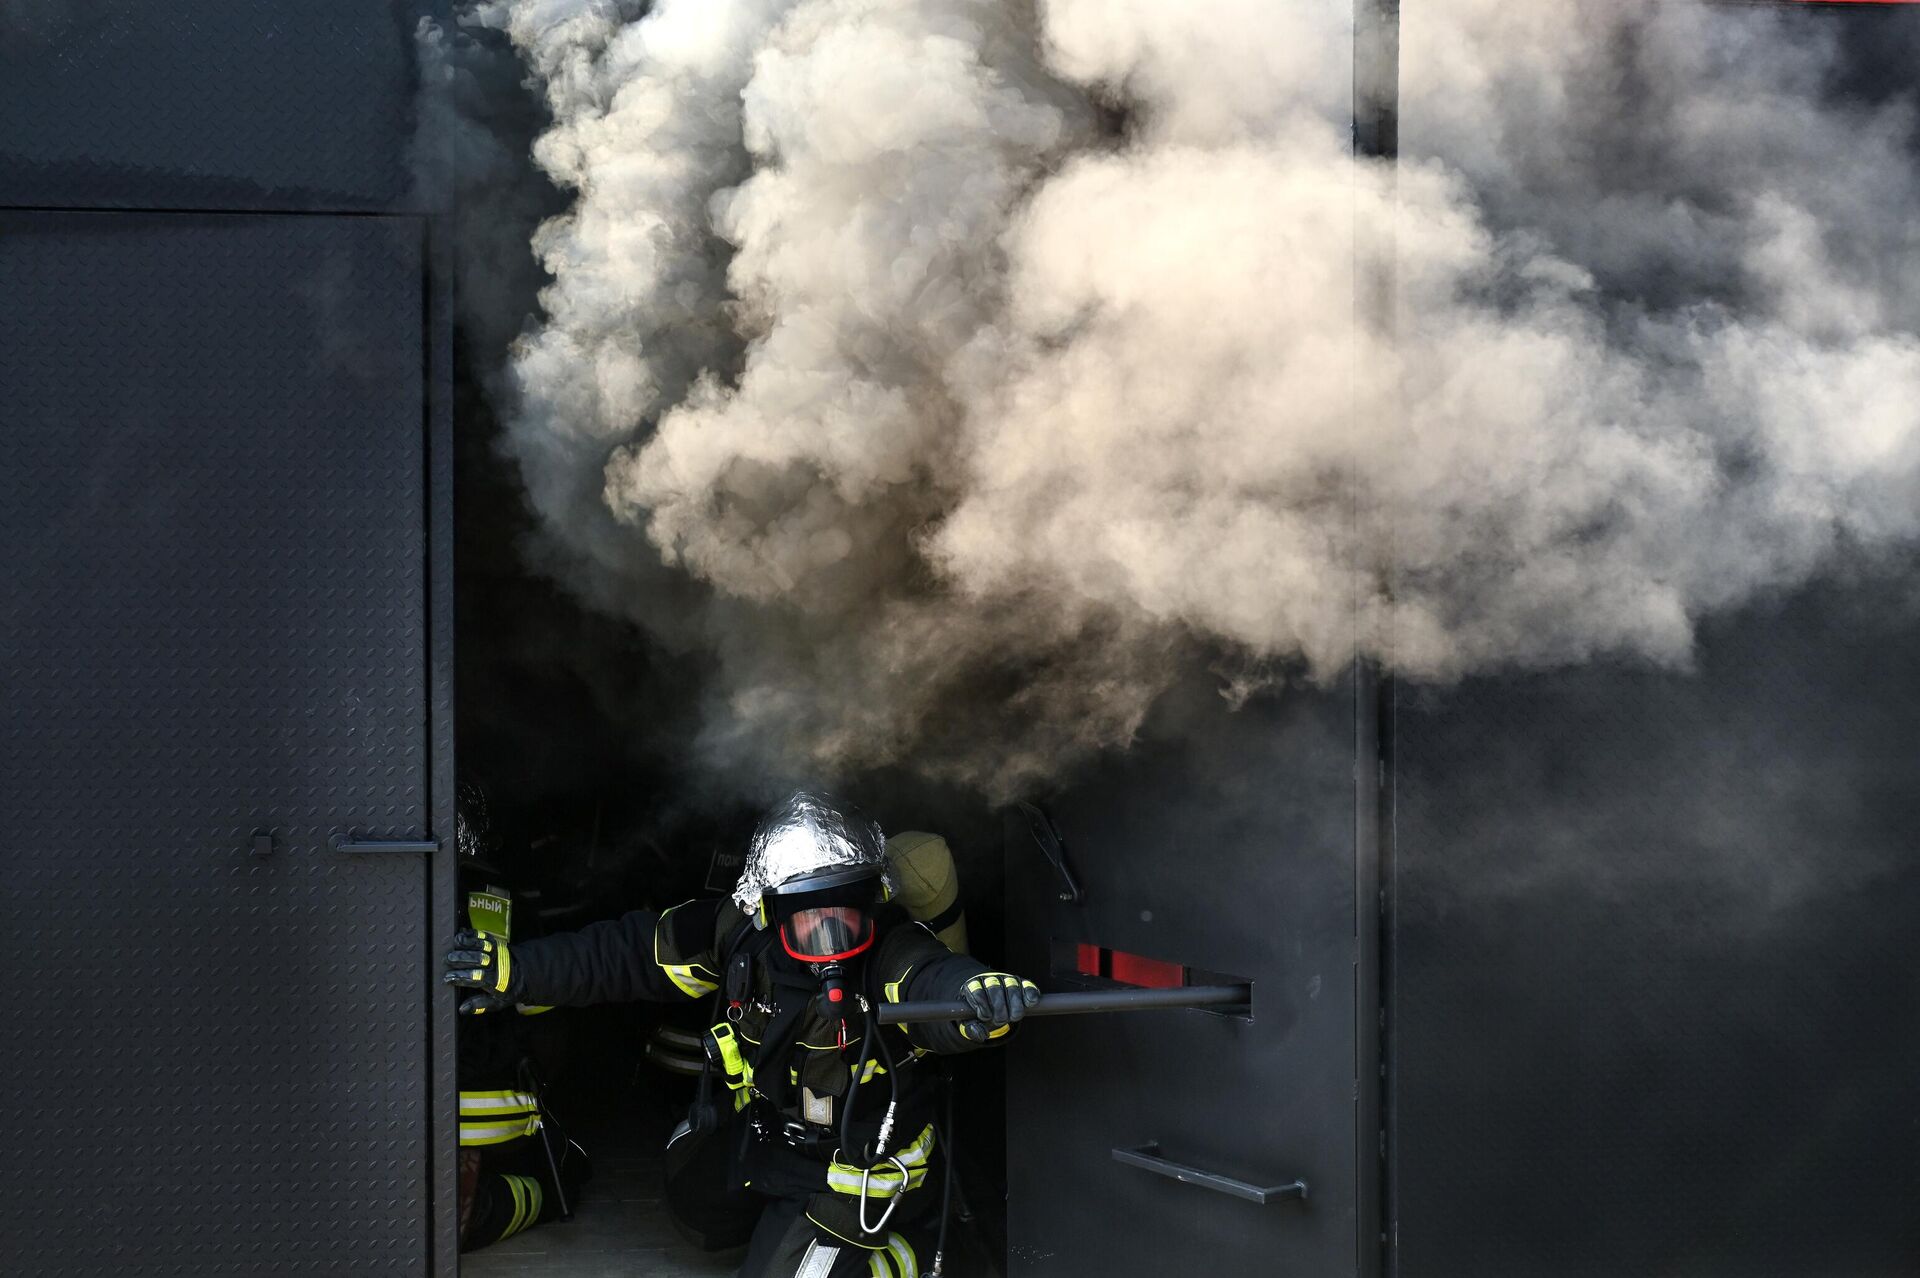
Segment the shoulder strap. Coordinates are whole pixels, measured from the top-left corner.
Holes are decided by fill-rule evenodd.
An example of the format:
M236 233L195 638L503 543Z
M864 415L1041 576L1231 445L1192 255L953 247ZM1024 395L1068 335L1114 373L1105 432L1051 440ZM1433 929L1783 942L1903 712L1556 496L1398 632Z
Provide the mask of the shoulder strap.
M721 955L722 977L720 997L726 1011L732 1011L742 1005L751 993L753 963L771 942L770 933L755 929L751 919L742 919L723 942Z

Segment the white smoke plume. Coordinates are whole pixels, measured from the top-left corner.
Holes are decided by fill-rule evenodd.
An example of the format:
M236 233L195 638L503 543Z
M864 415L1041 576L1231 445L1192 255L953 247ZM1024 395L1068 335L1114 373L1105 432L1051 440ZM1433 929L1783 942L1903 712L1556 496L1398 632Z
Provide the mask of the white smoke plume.
M1337 675L1360 647L1419 679L1575 662L1603 653L1684 665L1702 615L1805 580L1843 551L1904 546L1920 527L1920 263L1910 211L1919 206L1909 106L1845 104L1826 91L1839 55L1817 19L1682 0L1436 0L1407 8L1399 172L1351 157L1348 0L661 0L497 0L481 15L511 35L553 115L534 158L574 200L534 241L551 279L539 324L514 349L511 448L562 571L594 602L717 657L701 750L715 767L819 776L897 762L1005 796L1129 737L1182 664L1210 652L1237 698L1270 677ZM1391 246L1399 291L1392 325L1355 318L1355 257Z

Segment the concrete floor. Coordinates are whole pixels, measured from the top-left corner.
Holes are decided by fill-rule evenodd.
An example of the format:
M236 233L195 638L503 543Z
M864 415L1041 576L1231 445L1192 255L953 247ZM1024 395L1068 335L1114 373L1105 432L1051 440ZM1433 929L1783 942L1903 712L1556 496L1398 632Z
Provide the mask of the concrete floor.
M662 1196L661 1135L639 1121L591 1132L594 1173L571 1222L552 1222L461 1258L461 1278L728 1278L736 1272L740 1253L718 1256L697 1250L682 1239L669 1222Z

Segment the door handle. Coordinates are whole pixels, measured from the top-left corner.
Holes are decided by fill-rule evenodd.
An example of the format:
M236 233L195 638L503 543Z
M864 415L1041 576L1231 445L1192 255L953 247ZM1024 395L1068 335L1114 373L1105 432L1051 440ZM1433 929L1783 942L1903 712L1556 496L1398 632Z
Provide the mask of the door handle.
M329 840L329 846L336 851L352 854L425 853L437 852L440 845L438 840L357 840L347 833L334 833Z
M1306 1181L1297 1179L1289 1183L1264 1186L1170 1161L1161 1157L1159 1142L1150 1142L1132 1149L1115 1148L1111 1151L1114 1161L1141 1169L1185 1183L1212 1190L1261 1205L1287 1198L1305 1199L1309 1194Z

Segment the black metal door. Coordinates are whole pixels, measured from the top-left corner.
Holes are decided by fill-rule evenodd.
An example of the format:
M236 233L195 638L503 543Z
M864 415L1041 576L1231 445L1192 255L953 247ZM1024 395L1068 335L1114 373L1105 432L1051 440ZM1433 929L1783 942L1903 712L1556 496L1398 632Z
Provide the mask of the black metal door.
M1690 674L1617 665L1403 692L1398 731L1398 891L1390 1026L1397 1272L1407 1278L1670 1275L1692 1278L1870 1278L1920 1272L1920 1147L1912 1114L1920 1031L1920 865L1912 853L1920 816L1914 742L1920 731L1920 679L1909 581L1822 588L1710 624Z
M423 1273L429 1229L428 862L421 854L337 851L334 838L418 840L430 834L429 635L422 223L411 218L113 213L0 213L0 655L0 966L6 989L6 1092L0 1126L0 1272L42 1275Z
M1357 1272L1365 1195L1356 1167L1356 981L1367 1009L1375 1005L1370 973L1356 970L1355 694L1349 683L1326 693L1300 691L1229 714L1212 687L1190 686L1162 704L1144 742L1045 805L1085 895L1079 905L1062 899L1063 881L1037 848L1025 817L1014 813L1007 828L1008 959L1052 989L1073 987L1079 968L1150 961L1132 983L1175 978L1155 963L1253 981L1252 1020L1191 1010L1064 1018L1033 1023L1008 1051L1009 1256L1014 1275L1337 1275ZM1263 1189L1305 1179L1309 1196L1258 1203L1218 1181L1181 1183L1166 1163ZM1159 1171L1114 1157L1155 1144Z

